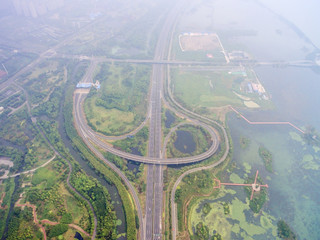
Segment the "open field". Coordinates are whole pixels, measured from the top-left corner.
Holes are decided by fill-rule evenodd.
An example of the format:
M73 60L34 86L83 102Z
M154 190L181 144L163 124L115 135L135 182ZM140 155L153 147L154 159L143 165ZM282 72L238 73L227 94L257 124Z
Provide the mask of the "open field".
M173 69L171 75L171 89L177 100L186 107L201 114L211 115L215 115L214 119L224 119L222 115L224 111L221 107L230 105L238 107L255 108L270 109L274 107L269 97L269 95L259 81L255 74L252 74L253 71L244 71L239 73L235 71L223 72L193 71L177 69ZM247 72L251 73L248 75L244 74Z
M181 40L184 41L180 43L182 35L176 33L173 37L172 46L172 51L171 58L175 60L196 61L217 62L226 63L225 57L221 49L221 47L217 46L215 42L209 40L205 40L200 37L199 39L192 39L191 36L189 40L188 38Z
M145 118L147 106L147 96L149 83L150 69L148 66L135 65L129 64L102 64L94 79L94 80L99 80L102 88L97 91L92 89L85 102L84 108L89 125L95 130L108 135L120 135L131 131L140 125L144 118Z
M183 34L179 35L179 44L182 51L189 51L208 50L218 50L222 51L222 49L216 34L204 34L191 33L187 34Z
M233 76L231 76L226 72L217 73L207 72L183 72L185 71L174 70L172 73L172 86L173 92L179 102L192 109L195 110L202 107L219 107L231 104L235 106L243 106L242 102L232 91L236 88L236 84L233 82L237 79Z

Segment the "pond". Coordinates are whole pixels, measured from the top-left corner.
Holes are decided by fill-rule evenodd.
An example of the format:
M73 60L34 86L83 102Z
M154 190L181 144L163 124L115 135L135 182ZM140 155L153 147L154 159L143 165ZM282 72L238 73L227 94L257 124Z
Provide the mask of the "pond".
M166 110L165 115L166 116L165 125L166 128L170 128L171 126L175 121L175 117L170 111Z
M196 144L191 133L187 131L179 130L177 132L176 130L177 137L175 142L174 143L175 148L181 152L190 154L196 150Z

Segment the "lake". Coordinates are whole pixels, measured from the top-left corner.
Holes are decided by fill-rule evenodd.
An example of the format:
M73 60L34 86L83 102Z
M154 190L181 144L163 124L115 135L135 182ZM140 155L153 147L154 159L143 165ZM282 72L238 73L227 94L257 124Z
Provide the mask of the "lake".
M233 161L237 167L230 173L222 174L222 180L232 182L243 181L246 177L254 174L258 170L261 177L269 185L268 194L268 201L259 215L255 215L248 211L243 188L235 187L225 187L217 199L206 199L219 209L219 201L228 201L231 205L231 217L223 219L212 215L211 219L219 219L224 222L225 228L221 229L217 226L228 239L273 239L276 235L276 222L281 219L285 220L299 237L299 239L319 239L320 233L319 225L320 221L320 185L318 181L320 177L320 147L313 147L305 144L299 131L288 125L250 125L234 113L229 113L228 122L234 146ZM317 38L313 37L314 44L309 41L307 35L300 34L312 31L318 32L317 27L306 23L306 31L300 31L283 18L261 5L257 1L225 0L212 3L213 10L213 29L221 35L222 43L226 45L227 51L238 50L246 50L254 59L264 61L280 61L303 60L319 50L314 47L320 43ZM279 68L267 67L256 67L255 71L266 90L272 97L275 109L266 111L256 110L236 109L251 121L279 121L290 122L300 128L310 125L316 128L320 133L320 113L319 109L320 97L320 75L314 69L294 67ZM273 153L273 165L274 173L267 172L257 150L262 145ZM240 137L250 138L250 144L245 150L240 147ZM193 219L198 219L196 210L193 214ZM305 26L300 21L299 26ZM205 202L200 202L199 208ZM316 25L317 21L312 22Z

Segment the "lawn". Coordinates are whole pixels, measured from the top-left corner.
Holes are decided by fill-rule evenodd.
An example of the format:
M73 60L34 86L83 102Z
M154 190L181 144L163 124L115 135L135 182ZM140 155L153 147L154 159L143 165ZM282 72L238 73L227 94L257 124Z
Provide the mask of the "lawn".
M91 124L95 127L97 131L105 133L112 135L118 135L122 133L128 132L134 129L135 125L134 118L135 117L134 113L121 111L117 109L107 109L101 106L97 106L95 103L98 97L99 96L94 96L86 101L85 110L87 118Z
M120 135L131 131L140 125L144 118L145 118L147 106L147 96L149 88L150 72L151 70L149 66L136 65L132 64L104 64L98 66L98 70L94 78L94 81L98 80L101 84L101 89L97 90L92 89L86 100L84 108L89 125L95 130L108 135Z
M218 72L220 73L212 72L188 72L184 71L174 70L172 73L172 84L173 92L176 97L178 101L190 108L193 109L204 107L219 107L227 105L239 106L243 106L242 100L233 93L234 88L237 88L236 83L234 83L235 77L230 75L226 72Z

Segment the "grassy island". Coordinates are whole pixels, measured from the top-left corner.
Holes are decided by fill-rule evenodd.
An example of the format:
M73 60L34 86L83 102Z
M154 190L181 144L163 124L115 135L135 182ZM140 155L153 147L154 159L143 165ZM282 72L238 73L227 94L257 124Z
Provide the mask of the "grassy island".
M202 213L203 212L205 216L208 215L208 214L211 210L212 209L209 203L205 203L202 209Z
M240 146L242 149L246 149L249 145L250 143L250 139L242 136L240 138Z
M260 146L259 149L259 155L262 159L264 163L266 170L272 173L273 172L272 163L273 158L272 154L268 149L263 146Z
M209 239L209 231L208 227L201 222L197 224L196 229L196 239Z
M251 210L255 213L259 213L260 211L267 199L267 192L265 188L260 188L262 189L258 192L255 192L252 200L250 200L249 206ZM252 190L252 188L250 187L245 187L245 191L247 195L248 198L250 198ZM254 181L254 177L249 177L245 182L246 184L253 183ZM257 184L261 185L265 185L264 184L259 176L257 179Z
M228 204L228 203L225 202L223 205L224 210L224 214L226 215L230 214L230 208Z
M297 239L296 235L294 233L290 228L288 224L283 220L279 220L277 224L277 229L278 227L277 233L278 231L278 237L279 237L286 240L293 240Z
M304 135L303 133L303 138L305 142L309 145L316 146L320 146L320 135L316 130L315 128L311 126L307 126Z

